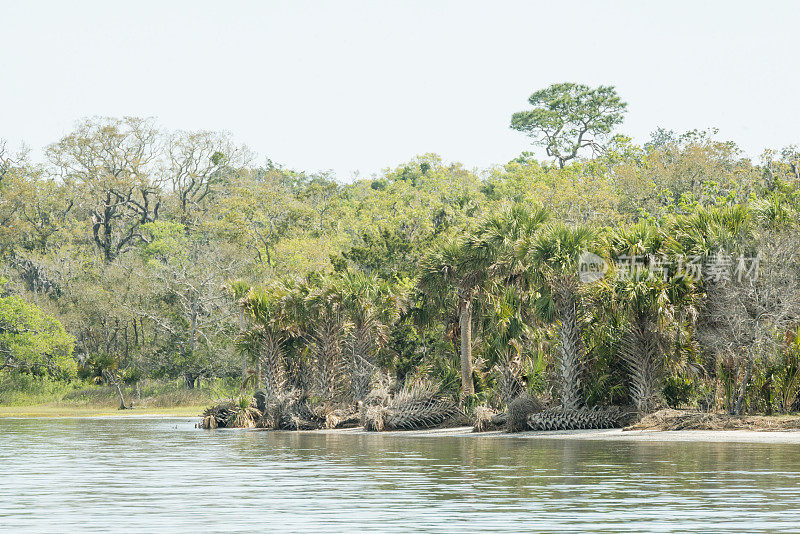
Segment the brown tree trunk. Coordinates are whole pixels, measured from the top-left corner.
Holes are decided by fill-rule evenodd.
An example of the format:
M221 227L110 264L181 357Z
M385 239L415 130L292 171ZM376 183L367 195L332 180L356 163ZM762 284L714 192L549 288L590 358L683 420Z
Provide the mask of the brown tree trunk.
M753 365L748 362L745 374L740 385L735 401L732 405L731 414L734 415L741 415L743 410L743 406L746 394L746 389L752 374Z
M243 308L239 305L238 315L239 323L239 327L240 335L244 333L246 327L245 316ZM247 372L247 360L248 354L246 350L242 350L242 381L246 380L248 375Z
M472 315L471 302L465 298L461 303L460 318L461 342L461 367L462 389L462 398L474 394L474 388L472 376L473 371L472 356L472 340L471 331Z

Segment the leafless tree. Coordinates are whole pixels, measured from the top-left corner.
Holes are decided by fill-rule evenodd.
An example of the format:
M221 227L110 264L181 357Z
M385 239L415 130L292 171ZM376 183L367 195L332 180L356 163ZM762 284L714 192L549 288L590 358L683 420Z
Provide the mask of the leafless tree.
M198 132L189 132L179 131L168 137L162 173L167 179L177 202L181 222L188 228L196 224L205 206L204 202L216 193L221 185L226 179L226 171L245 164L250 159L246 148L238 148L233 145L227 135L204 131Z
M123 119L89 119L80 124L75 131L47 149L47 154L63 180L72 187L82 209L86 210L91 222L93 240L108 263L123 252L142 240L141 225L157 220L161 206L161 183L151 174L158 154L158 134L150 120L127 117Z
M146 317L171 338L178 352L177 366L184 377L187 387L193 388L198 378L226 366L223 349L235 334L235 308L224 289L224 280L232 275L237 267L237 260L217 247L208 246L198 239L187 238L187 245L184 250L153 258L146 269L141 269L142 283L152 286L154 294L133 305L131 310L140 317Z
M707 285L705 305L701 313L697 328L698 340L718 361L731 370L736 386L729 402L728 409L731 414L742 414L747 388L759 362L767 359L776 353L781 340L788 329L797 325L800 315L800 240L794 231L764 231L757 239L758 271L753 273L753 279L738 280L735 269L731 280L722 280Z

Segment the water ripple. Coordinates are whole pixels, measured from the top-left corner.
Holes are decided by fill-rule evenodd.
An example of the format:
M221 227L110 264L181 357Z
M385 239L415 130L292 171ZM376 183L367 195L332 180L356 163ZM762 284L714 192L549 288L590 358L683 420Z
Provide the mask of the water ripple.
M378 435L346 435L194 430L194 422L186 419L0 419L0 531L19 532L266 532L305 532L316 529L327 532L486 532L509 531L544 532L798 532L797 511L800 506L800 465L796 445L724 443L651 443L548 440L498 440L443 437L432 439Z

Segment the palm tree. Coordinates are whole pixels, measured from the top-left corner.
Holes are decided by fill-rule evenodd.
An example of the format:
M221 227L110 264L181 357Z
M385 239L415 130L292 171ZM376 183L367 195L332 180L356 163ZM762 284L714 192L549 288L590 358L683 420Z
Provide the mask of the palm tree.
M303 305L299 310L302 315L299 320L304 324L303 331L311 349L312 356L314 388L323 398L332 399L342 392L344 368L343 349L343 341L351 327L343 307L341 288L337 280L320 276L309 277Z
M324 398L330 399L340 392L343 368L343 341L350 326L342 306L341 288L338 279L328 278L317 273L312 273L300 280L286 279L252 289L244 300L245 308L259 328L260 346L260 361L264 362L265 386L269 389L284 388L290 380L293 386L312 391ZM294 358L286 358L287 348L292 350Z
M759 363L777 352L776 335L795 325L800 301L797 282L798 262L795 214L776 205L776 199L766 202L755 202L751 211L747 206L735 206L709 210L704 214L709 221L708 228L718 236L717 240L687 239L687 243L706 256L722 252L747 257L759 257L764 260L755 263L757 277L744 283L740 280L706 279L702 281L702 305L695 330L697 338L708 353L714 355L722 368L729 373L731 382L728 388L727 408L731 414L741 414L744 408L750 382L756 373Z
M460 330L460 353L462 389L462 397L474 395L472 347L472 326L473 300L480 286L486 278L486 271L474 256L470 256L471 251L464 240L454 239L441 244L424 258L421 269L422 273L418 282L420 288L438 309L442 309L455 303L457 311Z
M719 208L700 208L692 214L687 216L675 216L667 220L664 226L666 232L669 237L665 240L665 247L674 253L704 260L714 253L723 250L730 252L734 249L741 246L749 240L752 221L752 215L748 207L743 205L736 205Z
M236 279L226 283L224 288L229 295L237 304L237 310L238 314L240 335L244 335L246 331L246 322L244 304L244 299L251 288L250 284L245 281L240 279ZM242 379L247 380L248 362L248 350L242 350Z
M342 278L343 308L347 314L352 327L346 340L350 375L353 400L363 400L371 389L372 379L378 369L376 360L378 353L387 343L390 326L397 322L406 307L406 296L410 288L408 279L398 279L391 282L367 274L346 272Z
M526 254L531 278L537 287L536 310L538 315L545 320L556 320L559 325L559 361L561 380L561 403L566 410L577 410L581 402L579 382L585 351L581 335L580 314L581 304L579 270L579 261L581 254L594 244L594 233L585 227L574 228L555 224L525 243L521 249Z
M495 214L489 215L479 224L466 243L473 261L490 270L493 278L500 280L503 285L516 285L525 290L529 289L525 253L527 246L539 230L549 220L550 214L545 208L516 203Z
M632 267L627 273L605 278L612 300L611 304L627 322L627 331L622 344L622 357L628 367L630 395L639 412L646 413L652 411L658 404L661 391L660 384L664 364L666 360L666 328L674 326L677 311L691 306L694 287L691 279L673 271L670 265L659 265L664 254L665 236L654 224L643 222L626 229L611 232L607 238L610 258L618 264L625 263Z
M549 212L543 208L516 203L495 214L490 215L481 222L467 242L471 257L488 273L488 282L482 293L486 315L483 328L487 344L485 352L491 364L497 364L497 385L502 403L507 404L521 389L523 383L521 362L522 346L531 334L529 309L527 305L531 282L525 263L525 254L520 254L520 249L526 250L523 244L529 243L549 217Z
M495 394L500 406L506 406L523 391L523 352L533 333L526 309L526 294L515 286L505 286L495 283L482 295L484 314L483 327L484 355L490 366L495 366Z
M283 306L285 296L287 289L285 285L277 282L264 287L252 287L242 301L244 310L252 319L257 326L256 336L258 360L258 386L263 387L268 395L276 396L283 392L287 384L287 375L284 357L284 346L286 339L288 327L286 310Z

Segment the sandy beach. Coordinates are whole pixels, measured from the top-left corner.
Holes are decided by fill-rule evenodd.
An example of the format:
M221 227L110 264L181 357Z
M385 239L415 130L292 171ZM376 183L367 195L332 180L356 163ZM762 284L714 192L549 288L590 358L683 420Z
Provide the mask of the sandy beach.
M535 431L512 433L503 431L473 432L471 426L445 428L373 432L366 431L361 427L341 429L294 430L236 429L217 429L217 431L238 431L352 435L384 435L420 438L455 437L475 439L506 439L521 440L538 439L658 442L706 442L800 444L800 430L770 431L746 430L636 430L611 429L591 430ZM0 410L0 418L120 418L153 418L200 419L201 407L187 407L133 410L122 413L116 410L91 410L59 409L52 407L8 407Z
M458 437L480 439L556 439L610 441L671 442L724 442L794 444L800 444L800 431L717 430L713 431L695 430L666 431L652 430L641 430L625 431L621 429L583 430L508 433L501 431L494 431L478 433L472 432L472 427L462 427L413 431L384 431L379 434L384 435L424 438L447 437ZM299 431L310 433L352 434L376 434L359 428L347 429Z

